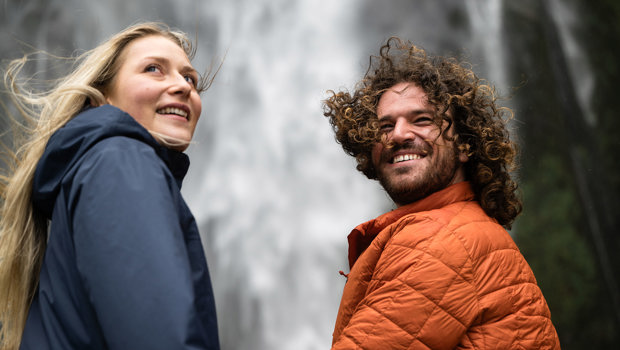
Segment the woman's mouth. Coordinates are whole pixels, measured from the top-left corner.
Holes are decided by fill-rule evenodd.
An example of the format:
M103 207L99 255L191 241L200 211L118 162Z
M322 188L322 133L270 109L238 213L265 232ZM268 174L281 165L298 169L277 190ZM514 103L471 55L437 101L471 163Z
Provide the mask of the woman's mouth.
M181 116L187 120L189 120L189 113L186 111L180 108L170 107L166 107L155 111L159 114L169 114Z

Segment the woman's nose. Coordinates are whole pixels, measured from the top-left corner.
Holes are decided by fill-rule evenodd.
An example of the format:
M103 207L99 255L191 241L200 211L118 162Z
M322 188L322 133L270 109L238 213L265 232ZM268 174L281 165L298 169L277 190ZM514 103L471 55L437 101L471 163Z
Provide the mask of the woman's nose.
M176 94L189 94L193 88L192 84L188 81L186 79L183 75L179 74L174 76L170 89L171 93Z

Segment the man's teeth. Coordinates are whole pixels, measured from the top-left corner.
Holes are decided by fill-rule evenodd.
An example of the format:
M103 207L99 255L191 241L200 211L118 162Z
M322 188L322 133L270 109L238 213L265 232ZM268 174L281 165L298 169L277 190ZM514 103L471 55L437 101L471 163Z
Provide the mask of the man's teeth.
M395 157L394 156L393 163L397 163L410 160L417 160L423 158L418 154L406 154L402 155L399 155Z
M168 108L164 108L157 111L157 113L162 114L173 114L181 116L187 119L189 117L188 116L187 112L179 108L167 107Z

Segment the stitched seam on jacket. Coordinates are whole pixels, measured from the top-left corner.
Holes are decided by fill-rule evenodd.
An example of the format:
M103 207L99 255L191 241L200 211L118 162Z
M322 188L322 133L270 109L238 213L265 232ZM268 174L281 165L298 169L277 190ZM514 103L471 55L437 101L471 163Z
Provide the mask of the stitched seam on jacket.
M486 220L478 220L472 221L452 227L454 219L464 210L467 205L463 204L455 213L448 222L442 222L430 216L424 215L423 216L417 215L406 220L398 225L401 229L406 226L417 217L441 224L438 232L446 229L448 234L460 242L460 244L467 257L467 258L460 267L456 268L447 264L441 259L428 251L427 247L421 248L414 248L410 246L391 242L386 245L391 245L398 246L412 250L417 250L421 251L447 267L455 273L451 281L441 297L437 303L432 299L404 281L397 277L398 282L403 284L415 291L429 301L434 304L431 314L435 312L439 308L467 330L468 326L455 316L439 305L445 298L450 288L459 276L465 283L471 286L475 293L476 307L477 311L476 315L480 315L480 295L477 287L472 280L468 280L461 274L468 262L473 262L470 252L466 247L461 236L454 233L457 228L464 228L470 224L479 223L490 223ZM414 339L427 346L429 346L417 338L422 330L431 317L427 317L417 333L413 334L410 333L400 325L390 318L384 313L374 308L368 304L364 304L368 307L396 326L414 337ZM365 339L371 335L376 333L379 329L375 329L373 332L367 333ZM371 278L371 280L380 281L392 281L378 278ZM438 237L434 234L430 239L430 244ZM487 255L500 250L494 250L479 258L487 257ZM508 248L503 248L506 250L515 250ZM467 331L463 335L468 336ZM482 344L486 344L485 339ZM360 342L357 346L362 346ZM485 338L484 334L481 335Z
M411 221L422 218L440 224L439 229L430 238L427 246L433 243L437 237L437 233L445 229L448 229L449 234L459 240L463 249L467 255L467 259L456 269L446 263L441 259L428 251L427 247L420 248L392 242L385 245L392 245L406 248L412 251L418 250L423 252L456 273L442 295L436 302L428 296L407 283L400 278L401 275L395 279L409 288L415 291L435 305L431 313L439 308L466 329L469 328L463 322L450 312L439 305L444 299L451 286L454 284L455 280L459 277L466 283L471 286L473 290L477 292L475 286L472 286L472 282L464 278L461 273L466 266L468 261L472 261L469 253L458 236L454 235L454 230L450 228L450 224L459 213L463 211L466 202L461 207L453 216L451 220L446 223L441 222L432 216L426 215L416 215L409 218L397 226L401 229L409 225ZM413 336L417 339L417 337L428 321L430 317L428 317L421 326L419 331ZM377 312L409 334L409 332L377 310ZM478 294L476 292L477 309L480 310ZM381 281L383 280L374 278L370 279ZM486 222L483 219L479 222Z
M472 287L476 301L475 305L476 309L475 316L480 315L481 309L481 304L479 292L477 286L474 282L475 278L468 280L460 274L469 261L471 265L472 273L475 274L476 270L473 264L474 261L461 236L455 233L456 229L461 228L476 223L485 223L488 221L480 219L480 220L469 221L463 224L455 225L454 221L465 209L470 202L466 202L461 205L448 222L443 225L441 229L446 229L451 236L461 244L461 248L466 253L467 258L461 267L459 271L455 271L466 283ZM467 331L471 325L466 325L462 322L444 310L447 313L461 324L462 324L465 329L464 335L468 335ZM483 344L486 344L485 336L483 333Z
M536 284L530 281L523 281L516 283L512 284L492 290L484 294L479 291L477 284L473 284L475 288L478 301L480 301L480 298L509 287L516 286L523 284ZM476 261L480 263L492 254L496 254L504 251L508 251L512 252L519 253L518 249L508 247L506 248L494 249L480 256ZM474 261L471 256L469 251L466 247L462 236L455 233L455 229L451 229L450 234L456 238L460 242L463 247L464 251L468 254L470 261ZM482 223L486 223L489 221L480 220L476 221L471 221L457 227L460 229L465 229L465 227L478 222ZM480 276L478 276L479 270L474 268L473 270L475 274L475 280Z
M443 294L437 303L424 294L420 292L413 287L406 283L402 281L400 281L408 287L415 290L435 305L433 309L430 314L431 315L438 309L440 309L460 324L466 329L468 328L464 323L452 314L447 310L443 308L439 305L444 299L446 295L450 288L446 288ZM430 316L425 319L418 332L414 335L415 339L419 340L418 336L422 330L428 322L430 318ZM453 285L456 278L460 276L462 278L459 273L456 273L453 278L449 285L449 287ZM426 253L438 260L442 261L427 252Z
M463 322L445 309L439 305L444 299L447 293L451 288L447 287L440 299L436 302L428 296L423 293L400 278L395 278L398 282L404 285L408 288L415 291L433 304L435 305L431 313L435 312L438 308L440 309L465 328L468 328ZM412 334L382 312L376 309L369 304L365 304L365 305L381 315L386 319L407 333L412 335L416 340L420 332L419 330L416 334ZM466 264L460 267L459 271L455 271L455 274L452 279L448 286L453 286L455 280L459 277L463 278L460 273ZM424 249L417 249L422 251L443 264L449 268L452 268L446 264L440 259L435 256ZM420 327L420 330L424 328L430 317L427 317ZM464 279L463 279L467 284L471 285L471 283ZM409 247L410 249L415 250L414 248ZM392 302L393 304L393 297Z
M412 341L408 344L414 343L412 342L417 341L428 347L426 348L433 349L429 345L425 343L417 337L419 333L413 334L408 331L381 311L373 307L368 304L364 304L364 305L378 314L384 319L390 322L397 327L402 330L406 333L413 337ZM349 338L355 342L358 347L362 348L362 343L368 338L372 335L378 334L380 330L379 327L374 327L373 332L366 333L366 337L364 337L364 341L357 342L354 338ZM428 317L420 328L421 330L428 320ZM412 287L401 281L400 282L408 287L413 289ZM395 299L391 298L392 305ZM435 310L438 306L435 303ZM427 297L422 294L425 298Z
M395 278L399 283L416 292L435 305L434 306L431 312L432 315L437 309L440 309L453 319L455 320L466 329L468 328L463 322L439 305L446 295L450 288L447 287L440 299L436 302L432 299L404 281L400 278ZM404 328L394 320L390 318L387 314L375 308L371 305L365 302L364 305L382 316L382 318L390 322L405 332L413 337L413 340L416 340L430 348L428 345L418 338L421 331L429 320L428 316L421 325L419 331L413 334ZM366 333L366 337L358 343L354 341L359 347L369 337L379 331L377 326L372 332ZM460 268L460 270L455 272L452 280L449 284L449 286L453 285L455 280L460 276L462 278L459 272L466 266L465 262ZM448 265L424 249L417 249L422 251L426 254L450 268ZM390 309L394 308L394 297L392 297L391 302ZM466 283L471 284L467 280L463 279ZM416 250L413 248L404 246L412 250ZM378 278L373 280L379 280Z
M467 230L466 226L476 223L489 223L485 220L478 220L467 222L450 229L450 234L460 241L463 247L463 248L468 255L470 261L474 261L471 256L469 250L465 247L464 237L463 237L455 232L457 229L462 230ZM474 288L479 307L480 305L480 299L484 296L494 293L507 288L525 284L532 284L536 285L535 283L528 281L521 281L523 282L514 283L507 286L501 287L483 294L478 289L478 284L474 284ZM504 251L519 252L519 251L515 244L515 248L508 247L506 248L494 249L479 257L476 261L480 262L486 259L489 255L502 252ZM488 347L487 332L481 332L482 341L483 347ZM478 279L479 271L476 267L473 270L475 276L474 280ZM522 337L517 329L516 339L522 339ZM459 212L460 213L465 207L464 205ZM480 312L480 306L479 308L478 315ZM453 221L451 220L448 225ZM546 318L548 317L542 316L540 316Z
M452 226L455 218L464 211L467 205L463 205L455 214L450 221L446 224L446 228L450 228L450 235L460 242L462 248L468 256L468 261L470 261L472 265L472 269L473 279L469 282L473 289L475 294L476 302L476 319L481 313L482 308L481 305L481 297L477 284L474 283L477 277L477 270L474 265L473 266L474 261L469 250L468 250L463 238L461 235L457 235L455 231L458 229L465 229L466 226L472 225L476 223L488 223L488 221L480 219L474 221L470 221L463 224L457 225ZM483 347L487 348L487 341L486 332L483 332L481 335ZM465 334L468 334L467 329Z

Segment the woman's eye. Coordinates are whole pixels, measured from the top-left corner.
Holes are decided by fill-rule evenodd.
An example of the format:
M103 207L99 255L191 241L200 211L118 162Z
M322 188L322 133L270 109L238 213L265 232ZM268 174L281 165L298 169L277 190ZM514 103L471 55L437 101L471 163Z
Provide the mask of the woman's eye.
M159 72L160 70L160 68L156 65L150 65L145 68L145 72Z
M191 85L196 86L197 84L196 78L194 76L190 75L185 75L184 77L186 81L190 83Z

